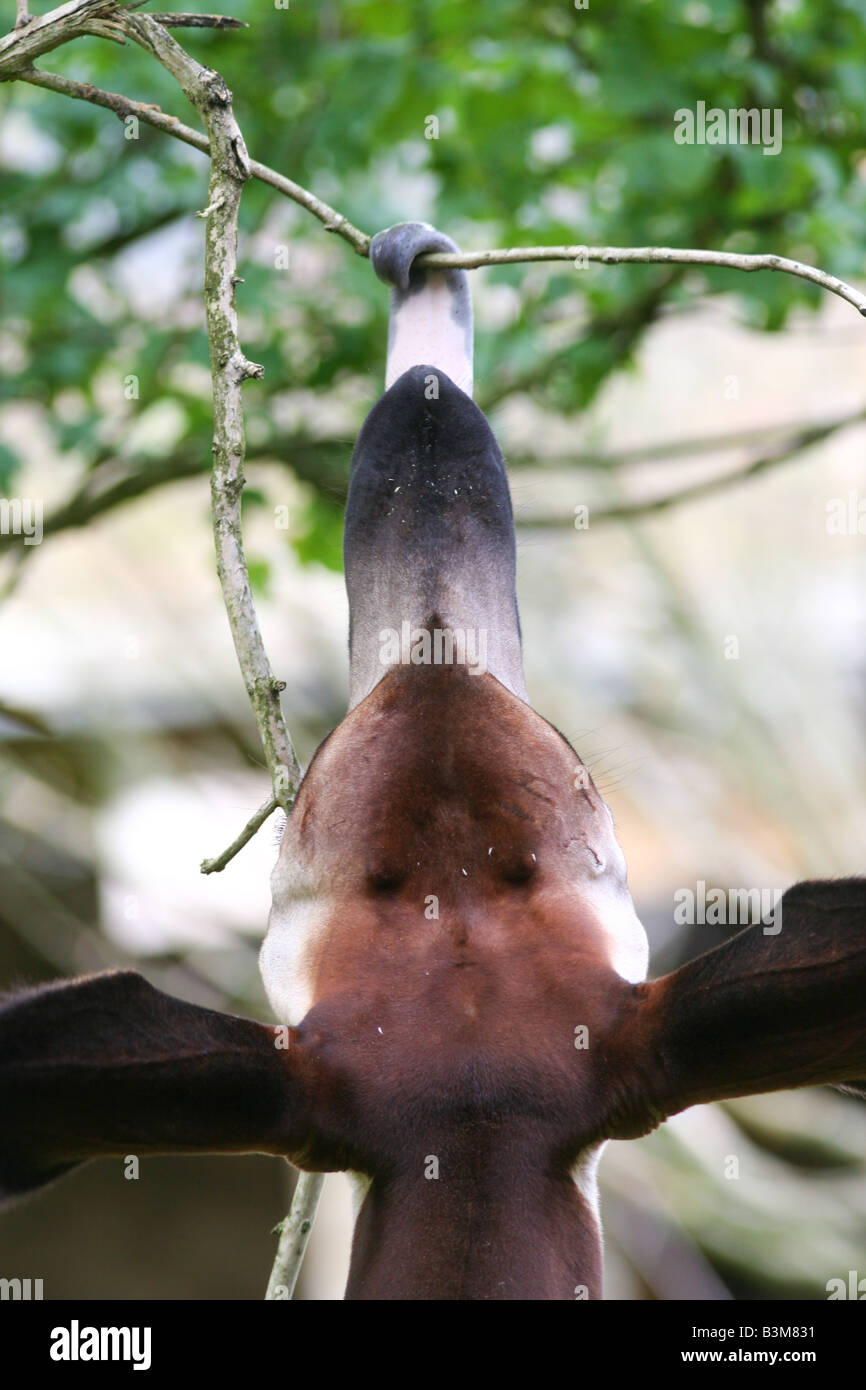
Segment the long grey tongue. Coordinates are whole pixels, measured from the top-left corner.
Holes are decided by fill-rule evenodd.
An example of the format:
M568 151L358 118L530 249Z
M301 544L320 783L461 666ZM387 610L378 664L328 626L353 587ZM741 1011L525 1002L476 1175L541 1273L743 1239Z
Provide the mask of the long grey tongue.
M426 252L455 252L459 249L450 238L428 224L415 221L395 225L375 235L370 246L370 258L375 272L382 281L392 287L386 372L386 389L414 365L428 364L444 372L470 397L473 386L473 319L467 272L460 270L426 270L413 267L413 261Z

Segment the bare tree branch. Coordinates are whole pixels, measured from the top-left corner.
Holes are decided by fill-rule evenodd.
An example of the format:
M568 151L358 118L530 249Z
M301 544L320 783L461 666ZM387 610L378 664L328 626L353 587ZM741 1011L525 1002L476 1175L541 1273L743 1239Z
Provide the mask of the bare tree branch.
M233 17L213 14L183 13L164 13L150 12L150 18L168 28L179 27L204 27L220 29L229 29L250 28L246 22Z
M219 855L211 859L203 860L200 867L203 874L222 871L226 866L253 836L277 808L278 804L275 796L271 796L256 812L229 847Z
M36 58L85 33L95 33L123 42L124 31L138 42L144 42L144 29L137 33L124 24L123 16L130 16L130 9L120 9L114 0L69 0L66 4L13 31L0 40L0 81L22 80L112 110L124 121L130 115L208 154L211 150L207 137L153 106L70 79L49 74L32 66ZM305 208L321 221L327 230L342 236L361 255L367 255L370 238L336 210L305 188L257 161L247 159L249 174L267 184ZM240 22L217 16L162 15L143 17L146 21L164 26L181 21L201 23L222 20L216 27L236 27ZM157 57L152 42L148 49ZM144 0L132 0L132 4L141 4Z
M152 16L121 12L124 31L172 74L200 115L208 133L212 160L205 220L205 299L213 388L214 434L213 444L212 507L217 566L236 653L261 736L276 801L287 811L300 782L300 768L280 709L280 694L286 683L275 680L259 631L243 545L241 515L245 449L241 387L245 379L262 376L264 369L245 358L238 339L235 288L237 281L237 218L243 186L251 174L243 137L234 117L229 90L219 73L194 61Z
M238 213L244 184L252 176L244 139L234 116L229 89L220 74L195 62L153 17L126 13L122 20L125 31L173 75L198 112L206 129L211 157L207 207L201 215L205 221L205 300L213 391L213 467L211 496L217 566L237 657L256 718L273 785L273 800L288 810L300 781L300 769L281 710L280 695L285 683L274 679L258 625L243 546L241 515L245 445L241 389L245 379L262 376L263 369L246 358L239 343L236 306ZM300 1232L290 1249L284 1251L279 1271L283 1281L294 1287L314 1217L322 1180L317 1175L299 1179L286 1228ZM270 812L267 802L255 818L260 825Z
M279 1226L280 1236L277 1251L265 1296L266 1301L292 1298L312 1228L324 1178L323 1173L300 1172L298 1178L289 1215Z
M209 143L205 135L183 124L178 118L164 112L156 105L145 103L62 76L48 73L35 67L25 67L15 73L14 77L29 84L44 88L72 98L86 101L112 111L123 121L131 115L159 130L169 134L206 154L210 153Z
M70 0L65 4L45 14L21 23L22 10L20 4L15 28L0 40L0 80L16 79L21 69L42 55L81 35L96 32L105 37L118 37L106 31L106 20L109 27L114 25L119 11L115 0ZM144 0L132 0L140 4Z
M17 725L31 734L37 734L43 736L50 736L52 732L51 728L43 716L22 707L7 703L4 699L0 699L0 720L5 720Z
M43 539L70 529L80 528L124 504L170 483L186 480L209 471L209 461L194 440L169 456L150 461L140 468L134 460L108 456L89 470L76 490L43 521ZM344 473L346 446L343 440L318 440L294 435L274 440L263 454L247 458L247 464L287 467L299 479L312 485L336 502L345 501L347 483ZM37 553L38 547L25 545L25 536L0 532L0 554L14 554L18 560Z
M418 266L471 269L489 265L529 262L570 261L583 269L587 263L614 264L657 264L698 265L733 269L748 273L765 270L783 272L812 282L844 299L866 317L866 294L827 272L800 262L773 254L744 254L712 250L659 247L593 247L575 245L571 246L506 248L468 253L429 253L417 259Z
M679 460L699 454L716 453L784 436L790 442L783 447L789 448L792 457L809 443L809 432L816 429L825 430L828 435L863 422L864 408L825 421L809 422L789 421L708 435L690 436L595 453L576 453L571 461L583 467L604 470L646 462Z
M739 470L701 481L680 490L638 503L624 504L597 510L590 509L590 526L612 521L630 521L660 513L680 504L694 500L746 481L788 461L796 454L823 441L841 427L840 422L830 422L820 425L807 427L793 439L777 449L760 456ZM516 517L517 524L528 529L550 529L574 525L574 518L569 516ZM843 423L850 424L866 421L866 409Z
M141 121L209 155L210 147L207 137L156 106L62 76L48 73L38 68L25 66L4 79L0 68L0 81L15 78L78 100L83 100L112 111L123 121L133 114ZM305 188L258 161L250 159L248 163L251 175L302 206L322 222L326 230L341 236L361 255L367 256L370 238L329 205Z

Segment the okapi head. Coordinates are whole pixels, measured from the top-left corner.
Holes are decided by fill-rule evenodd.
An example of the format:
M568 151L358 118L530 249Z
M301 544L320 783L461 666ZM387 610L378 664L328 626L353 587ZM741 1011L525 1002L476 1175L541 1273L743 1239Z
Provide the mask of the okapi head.
M372 265L392 289L387 391L369 414L355 449L346 519L345 561L351 613L351 709L311 762L289 818L273 880L273 908L260 966L279 1027L223 1015L168 997L131 972L107 973L11 995L0 1010L0 1186L7 1197L35 1189L81 1161L98 1155L254 1151L285 1156L302 1169L351 1171L361 1187L347 1295L357 1299L566 1299L601 1296L601 1252L595 1169L605 1140L640 1136L695 1102L819 1083L855 1083L866 1074L866 879L802 883L787 891L771 928L760 922L667 977L646 983L647 943L633 907L610 812L569 742L529 706L522 672L512 512L503 460L483 413L471 402L472 315L465 272L413 269L416 257L454 244L422 224L404 224L373 239Z

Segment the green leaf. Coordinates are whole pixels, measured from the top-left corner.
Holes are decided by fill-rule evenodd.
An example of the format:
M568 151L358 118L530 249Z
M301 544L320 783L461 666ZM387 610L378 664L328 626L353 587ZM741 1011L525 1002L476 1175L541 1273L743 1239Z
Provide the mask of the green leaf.
M304 508L298 523L298 529L291 539L291 544L302 565L317 563L340 573L343 567L342 556L343 511L330 500L320 495L313 495Z

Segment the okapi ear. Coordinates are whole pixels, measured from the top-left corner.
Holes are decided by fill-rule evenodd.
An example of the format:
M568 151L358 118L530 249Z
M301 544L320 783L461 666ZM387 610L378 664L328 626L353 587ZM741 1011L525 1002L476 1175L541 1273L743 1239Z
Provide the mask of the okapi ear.
M155 989L134 971L117 971L50 985L7 997L0 1005L0 1197L9 1197L39 1187L81 1161L96 1156L154 1153L259 1152L288 1155L302 1149L309 1137L311 1106L310 1065L302 1049L293 1047L292 1029L279 1029L182 1002Z
M642 1062L653 1071L653 1109L666 1116L701 1102L808 1085L848 1083L859 1091L866 1076L866 878L803 882L785 892L771 924L754 924L714 950L650 984L637 987L647 1012L637 1024Z

